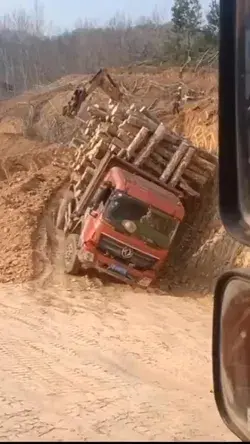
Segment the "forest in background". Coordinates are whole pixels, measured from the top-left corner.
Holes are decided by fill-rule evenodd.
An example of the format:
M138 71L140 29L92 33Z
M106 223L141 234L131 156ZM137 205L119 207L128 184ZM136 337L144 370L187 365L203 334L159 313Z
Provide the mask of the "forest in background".
M219 0L211 0L208 11L203 11L199 0L175 0L172 10L171 21L166 22L157 13L153 13L151 17L142 17L134 23L121 14L117 14L103 27L91 23L86 19L78 19L75 29L54 35L48 34L48 24L44 23L43 13L44 9L39 0L35 0L33 10L30 14L24 10L18 10L0 18L0 80L1 84L0 95L2 99L30 88L35 85L48 84L65 75L73 73L78 74L93 73L101 67L119 67L137 64L175 66L181 66L185 62L197 64L197 60L202 60L203 64L213 65L217 64L219 26Z

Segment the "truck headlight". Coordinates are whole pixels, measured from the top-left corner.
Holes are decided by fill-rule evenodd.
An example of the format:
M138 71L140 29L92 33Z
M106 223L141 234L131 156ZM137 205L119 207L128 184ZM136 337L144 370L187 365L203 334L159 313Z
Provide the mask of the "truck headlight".
M87 251L83 251L82 253L82 257L83 261L89 262L93 262L94 260L94 254L91 252Z
M151 284L152 280L152 279L145 277L143 278L142 279L138 281L138 284L144 287L147 287Z

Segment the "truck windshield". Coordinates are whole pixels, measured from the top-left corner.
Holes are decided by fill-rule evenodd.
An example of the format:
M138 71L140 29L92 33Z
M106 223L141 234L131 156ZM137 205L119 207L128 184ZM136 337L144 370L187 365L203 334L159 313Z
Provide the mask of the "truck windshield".
M168 249L179 224L179 220L139 200L129 196L121 192L116 192L110 199L104 213L104 218L118 230L124 233L129 234L127 230L123 225L124 221L132 221L135 225L135 231L131 234L137 237L149 244L153 246L165 249Z

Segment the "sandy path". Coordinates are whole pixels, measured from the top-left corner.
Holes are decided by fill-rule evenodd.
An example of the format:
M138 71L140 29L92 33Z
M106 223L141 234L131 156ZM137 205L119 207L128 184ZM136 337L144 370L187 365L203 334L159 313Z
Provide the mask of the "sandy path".
M57 280L48 288L37 290L35 286L0 286L0 351L2 356L0 370L0 440L162 440L218 440L228 441L235 439L223 424L216 410L212 393L210 348L211 328L211 305L209 300L196 301L152 294L134 293L121 285L86 289L86 281L81 291L81 279L68 279L60 285Z

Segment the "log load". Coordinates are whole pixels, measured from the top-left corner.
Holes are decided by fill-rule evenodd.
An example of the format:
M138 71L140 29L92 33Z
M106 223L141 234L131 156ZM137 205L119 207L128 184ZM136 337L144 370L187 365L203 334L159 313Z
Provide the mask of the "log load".
M75 161L73 161L71 182L75 191L79 194L79 188L86 188L86 183L93 175L100 162L108 150L114 151L118 156L174 188L185 196L199 196L205 184L214 176L217 165L217 157L204 150L195 148L187 139L171 131L148 109L144 106L139 108L133 104L126 108L124 104L109 102L108 106L89 105L87 109L90 116L84 131L80 129L75 133L70 145L75 151Z

